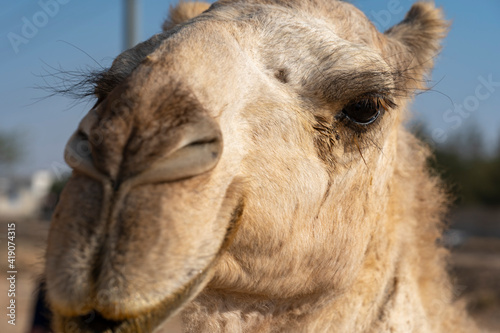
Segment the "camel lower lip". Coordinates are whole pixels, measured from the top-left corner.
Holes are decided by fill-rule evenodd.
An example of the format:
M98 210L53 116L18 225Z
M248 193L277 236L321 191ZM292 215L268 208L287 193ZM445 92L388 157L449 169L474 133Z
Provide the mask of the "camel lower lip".
M133 326L130 319L122 321L112 321L105 318L97 312L92 312L84 316L74 317L69 319L66 324L68 328L75 327L76 331L89 332L125 332L127 326Z
M151 332L170 316L170 312L160 317L154 314L146 314L121 321L116 321L107 319L97 312L90 312L89 314L76 317L55 317L56 324L56 328L63 332L73 333L114 333Z
M159 304L153 308L146 311L142 315L132 316L123 320L111 320L94 311L81 316L69 317L61 316L56 314L55 319L56 332L81 333L123 333L152 332L158 327L175 314L182 306L186 302L191 298L195 296L200 288L204 287L206 281L209 280L208 273L218 257L217 255L210 264L196 276L189 281L179 290L175 293L169 296Z
M158 318L154 315L148 314L120 321L114 321L106 319L98 313L92 312L87 315L76 317L56 318L58 328L62 330L62 332L75 333L115 333L152 332L167 318Z
M170 296L157 306L147 311L142 315L132 316L124 320L112 320L105 317L95 311L90 312L86 315L71 317L60 316L56 315L55 320L56 331L72 333L117 333L152 332L177 312L182 306L187 301L194 295L199 287L203 285L208 273L208 268L190 281L180 290L176 293Z
M123 333L142 332L152 332L156 326L153 326L148 315L129 319L122 321L112 321L108 320L96 313L92 312L85 316L66 318L56 318L58 328L62 330L62 332L75 333L114 333L119 332Z

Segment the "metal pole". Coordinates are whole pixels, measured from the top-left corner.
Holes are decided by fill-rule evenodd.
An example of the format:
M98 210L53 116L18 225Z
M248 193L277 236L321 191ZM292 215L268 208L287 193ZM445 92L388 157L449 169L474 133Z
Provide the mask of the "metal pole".
M129 49L137 45L140 41L140 15L141 17L140 8L140 0L124 0L125 15L124 22L124 30L125 34L124 39L124 50Z

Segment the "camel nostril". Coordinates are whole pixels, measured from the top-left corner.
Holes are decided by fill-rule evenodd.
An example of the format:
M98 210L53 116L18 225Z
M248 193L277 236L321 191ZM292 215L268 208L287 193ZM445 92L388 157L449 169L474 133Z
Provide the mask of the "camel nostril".
M123 183L126 187L135 186L140 184L169 182L181 180L200 175L213 169L217 164L222 155L223 147L223 141L222 134L218 125L212 119L204 119L201 121L193 122L182 129L182 137L170 152L149 165L147 169L127 179Z
M197 146L207 144L213 144L217 142L218 140L218 138L211 138L213 139L208 139L198 140L191 143L186 146Z
M184 146L173 153L166 158L153 165L149 170L130 180L131 185L133 184L162 182L175 181L199 175L210 170L215 167L221 157L222 149L221 138L216 138L212 140L195 141Z
M72 136L68 142L65 149L64 156L65 160L70 167L98 180L104 180L106 177L96 169L93 163L92 150L92 146L89 138L90 128L96 117L95 113L92 109L82 121L79 127Z

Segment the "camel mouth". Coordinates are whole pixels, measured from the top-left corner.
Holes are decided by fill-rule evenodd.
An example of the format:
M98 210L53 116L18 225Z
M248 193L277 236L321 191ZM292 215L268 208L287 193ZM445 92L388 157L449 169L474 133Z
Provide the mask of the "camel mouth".
M62 329L62 332L97 333L116 333L121 332L125 333L140 332L152 332L146 328L150 326L148 322L139 317L137 318L120 321L113 321L105 318L100 314L93 311L86 315L82 316L66 318L55 318L59 321L58 328Z
M115 332L122 331L122 327L127 325L126 321L115 321L104 318L100 313L92 311L86 315L74 318L73 322L76 324L80 331L87 332Z
M98 312L93 311L85 315L74 317L66 317L56 318L58 328L63 330L61 332L98 333L114 333L151 332L162 323L157 323L151 315L145 315L120 321L111 320L106 318Z
M84 315L69 317L55 314L55 323L56 331L86 333L124 333L147 332L152 332L179 311L185 303L196 296L200 290L210 278L211 268L217 260L217 256L208 266L179 290L173 294L169 296L159 304L148 310L143 315L131 316L123 320L117 320L111 319L96 311L91 311Z
M213 268L223 253L230 245L240 225L244 209L244 201L241 197L231 215L230 222L227 228L224 240L219 249L218 253L206 267L190 280L185 285L152 308L144 310L143 314L135 316L132 315L121 320L113 319L107 317L97 311L91 311L83 315L75 316L66 316L59 314L55 311L54 321L55 331L59 332L82 333L124 333L153 332L163 324L170 318L181 310L184 304L196 297L210 280Z

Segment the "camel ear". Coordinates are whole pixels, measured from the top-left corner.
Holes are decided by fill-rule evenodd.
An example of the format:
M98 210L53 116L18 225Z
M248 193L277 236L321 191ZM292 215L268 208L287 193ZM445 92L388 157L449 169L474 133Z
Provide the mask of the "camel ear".
M386 31L385 34L389 39L390 54L398 54L398 59L392 59L398 62L397 67L399 71L404 72L404 76L413 80L413 84L409 84L408 88L423 89L422 81L425 75L429 73L432 69L434 64L434 60L441 50L441 43L444 37L446 37L450 24L444 18L443 12L440 8L436 8L433 2L419 2L413 5L403 21Z
M210 3L200 2L180 2L174 7L170 7L169 15L162 27L163 31L167 31L177 25L195 17L199 15L210 7Z

